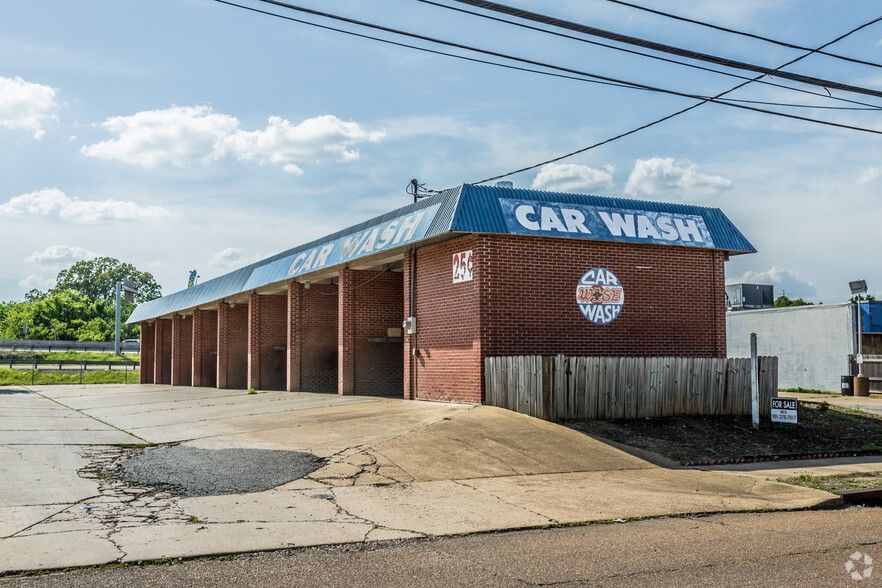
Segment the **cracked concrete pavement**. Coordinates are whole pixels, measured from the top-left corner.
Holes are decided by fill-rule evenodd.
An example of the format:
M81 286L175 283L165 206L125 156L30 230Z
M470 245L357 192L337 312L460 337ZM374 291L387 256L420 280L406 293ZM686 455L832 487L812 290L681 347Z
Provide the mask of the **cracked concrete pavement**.
M809 508L839 503L837 496L739 474L663 468L564 427L492 407L407 401L397 399L276 392L248 394L244 391L150 385L0 387L0 573L329 544L361 542L678 514ZM142 487L107 473L147 444L183 443L197 449L269 449L312 453L326 463L312 473L265 491L188 497L163 488Z

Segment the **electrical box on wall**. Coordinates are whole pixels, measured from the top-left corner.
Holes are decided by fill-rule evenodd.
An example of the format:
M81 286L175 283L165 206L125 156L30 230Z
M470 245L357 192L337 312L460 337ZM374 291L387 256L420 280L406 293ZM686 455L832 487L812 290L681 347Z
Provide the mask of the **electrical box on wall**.
M405 319L402 325L402 329L403 328L407 334L416 334L416 318L412 316Z

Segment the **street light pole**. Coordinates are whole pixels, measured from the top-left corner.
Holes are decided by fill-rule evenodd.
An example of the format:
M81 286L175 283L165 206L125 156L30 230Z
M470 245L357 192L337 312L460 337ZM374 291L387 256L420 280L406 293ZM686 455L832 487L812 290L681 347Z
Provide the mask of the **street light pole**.
M855 358L858 368L858 377L863 377L862 366L863 362L862 351L862 320L861 297L860 295L868 291L867 285L865 280L858 280L849 282L849 286L852 294L857 298L856 304L857 334L857 342Z
M127 280L125 285L121 282L116 282L115 295L115 356L119 356L121 353L121 296L123 291L125 291L127 300L133 303L133 295L138 293L138 291L130 287L131 282Z
M120 356L121 352L121 339L120 341L121 327L120 325L121 321L121 292L122 286L121 282L117 282L115 286L115 339L114 356Z

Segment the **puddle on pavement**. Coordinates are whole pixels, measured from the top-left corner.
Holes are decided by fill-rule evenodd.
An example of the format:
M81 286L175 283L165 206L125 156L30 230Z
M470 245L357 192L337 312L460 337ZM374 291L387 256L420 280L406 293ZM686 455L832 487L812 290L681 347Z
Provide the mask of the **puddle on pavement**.
M114 475L133 485L163 488L187 496L206 496L236 493L265 491L308 475L325 465L325 461L310 453L289 451L233 448L212 449L208 450L195 448L184 445L174 445L146 449L122 461L116 469Z

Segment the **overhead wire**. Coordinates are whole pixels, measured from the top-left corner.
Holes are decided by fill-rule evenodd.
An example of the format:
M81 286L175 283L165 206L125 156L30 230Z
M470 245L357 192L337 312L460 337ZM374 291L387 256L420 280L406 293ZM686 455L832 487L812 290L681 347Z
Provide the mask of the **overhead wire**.
M257 13L310 26L359 38L399 47L411 49L436 55L454 58L470 62L496 66L502 68L553 77L622 88L635 89L632 85L625 83L618 83L589 79L579 76L550 72L487 60L441 51L364 34L325 25L259 9L228 0L214 0L215 2Z
M702 101L680 110L605 140L560 156L507 173L494 176L474 183L480 184L508 177L515 174L534 169L577 155L628 136L666 121L706 104L709 100ZM778 69L786 67L811 55L865 28L869 24L865 23L856 27L813 50L809 50L808 52L781 65ZM751 83L749 80L719 94L714 98L719 98ZM869 23L878 21L877 19ZM763 77L764 74L757 77Z
M551 77L615 87L648 91L655 91L650 88L635 87L632 83L604 81L586 78L582 76L563 74L471 57L377 37L292 17L252 7L228 0L213 0L219 3L253 12L355 37L395 46L476 63ZM793 104L774 102L742 100L742 102L799 108L821 108L835 110L882 110L882 106L843 98L799 88L768 82L760 82L767 85L834 100L863 106L867 108L835 107L815 107L811 105ZM694 67L744 80L751 80L748 77L692 65ZM681 62L624 49L625 51L690 66ZM517 25L531 27L492 17L488 18ZM591 43L622 50L613 46L588 41ZM457 9L462 12L483 16L478 13ZM564 37L582 40L568 35ZM738 102L733 99L726 102ZM702 99L706 96L695 96Z
M735 103L717 100L718 96L709 98L698 95L624 80L542 62L479 48L396 29L311 9L275 0L257 0L264 3L278 6L310 14L412 38L526 64L550 69L602 81L655 92L714 103L736 108L834 127L876 134L882 134L879 130L816 119ZM215 0L216 2L247 9L273 16L294 20L276 13L261 11L226 0ZM736 87L744 86L754 80L749 80ZM307 21L296 20L308 24L314 24ZM363 35L349 32L357 36ZM794 63L797 59L788 63Z
M562 76L555 74L448 53L353 32L258 9L226 0L214 0L220 3L267 15L353 36L442 55L519 70L585 81L606 83L610 85L659 92L699 100L699 102L664 117L595 144L546 161L473 183L479 184L502 178L568 158L643 130L685 113L709 102L762 113L834 127L882 135L882 131L805 117L757 108L719 99L723 96L767 75L761 74L715 96L707 97L654 87L549 64L434 38L310 9L274 0L257 0L265 3L395 34L500 58L570 73L575 76ZM882 19L882 17L864 24L820 47L822 49ZM811 51L780 66L785 67L806 57L815 51Z
M882 91L785 71L739 61L643 39L606 30L486 0L451 0L451 1L536 22L585 34L688 58L733 68L779 77L806 84L882 98ZM865 24L862 28L881 21L881 16ZM277 3L272 0L261 0L268 2Z
M592 45L681 66L744 80L752 79L756 83L821 97L865 106L871 109L881 109L881 106L830 95L829 91L822 93L750 77L665 57L628 48L597 41L502 18L489 14L452 6L433 0L415 0L421 3L450 10L456 12L510 25Z
M758 40L784 47L809 52L811 48L782 41L756 34L716 25L708 22L681 16L647 7L622 0L605 0L609 2L664 17L728 33ZM881 64L824 51L818 51L815 53L837 59L868 66L882 68Z

